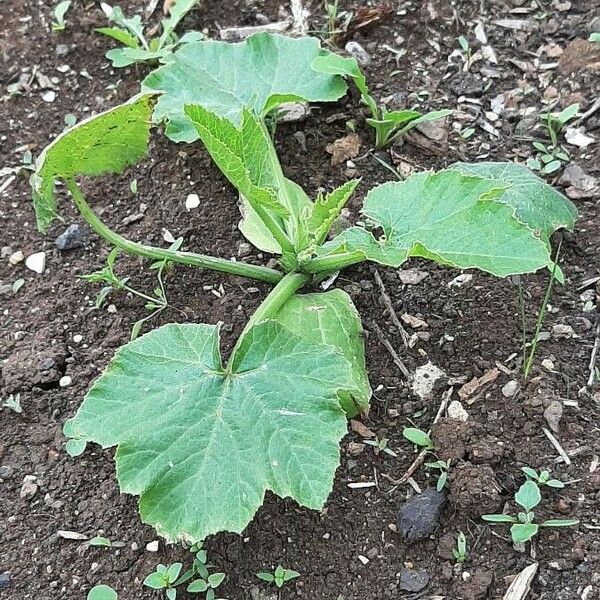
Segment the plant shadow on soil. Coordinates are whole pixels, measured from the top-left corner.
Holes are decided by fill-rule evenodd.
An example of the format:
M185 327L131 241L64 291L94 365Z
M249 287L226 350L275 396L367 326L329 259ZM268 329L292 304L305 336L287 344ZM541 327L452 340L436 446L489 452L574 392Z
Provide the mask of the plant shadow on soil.
M397 458L349 445L363 440L353 431L345 438L334 490L321 514L270 496L242 536L223 534L208 540L209 560L228 575L220 594L228 598L268 598L254 574L280 564L303 574L283 590L281 598L388 599L403 597L398 574L406 563L427 571L431 578L425 597L439 594L454 600L502 597L512 577L533 560L529 554L514 551L505 528L490 528L478 519L479 513L499 511L521 483L520 466L551 467L554 477L577 482L549 494L540 517L576 517L591 527L544 531L534 546L540 570L530 598L579 599L587 586L600 590L600 537L597 532L600 471L589 472L594 456L600 454L597 414L598 396L577 393L586 383L597 312L583 313L580 284L598 273L600 240L597 198L576 201L581 215L574 234L563 234L563 267L568 285L556 287L544 331L556 324L570 324L578 337L542 341L532 377L515 398L505 399L500 389L512 377L519 379L520 323L515 283L478 274L461 288L447 285L458 273L416 260L405 266L429 273L418 285L403 284L400 272L378 269L396 312L422 317L428 324L415 347L401 354L410 372L430 360L452 377L473 378L501 363L515 374L501 376L469 407L469 430L438 426L440 444L461 454L450 480L450 498L434 537L407 546L393 529L399 506L413 491L395 483L415 457L400 433L410 422L427 430L439 406L441 391L428 400L415 399L374 330L376 322L399 352L403 344L388 315L370 265L345 271L334 284L350 292L363 318L370 376L375 393L366 425L399 453ZM47 250L47 270L41 277L3 258L0 267L1 284L26 279L19 293L2 296L2 398L20 391L24 413L0 412L0 465L7 467L0 482L0 572L10 574L10 587L0 593L15 599L81 599L94 583L111 583L125 600L159 597L139 583L159 562L188 561L191 555L180 547L162 545L156 554L144 547L157 536L139 521L135 498L118 494L111 452L92 446L77 460L65 455L61 427L118 347L128 339L132 324L146 313L138 301L119 293L109 298L117 311L92 310L96 290L76 277L101 267L109 249L93 234L86 248L60 253L52 242L68 223L82 222L62 195L65 225L56 224L45 238L36 232L26 179L20 177L0 197L1 245L28 253ZM582 38L591 14L584 2L565 13L553 7L539 26L525 36L492 24L505 16L507 2L488 3L460 2L453 7L439 2L406 3L407 13L357 37L374 58L366 73L377 96L428 90L439 108L456 106L455 74L445 59L472 22L481 20L500 59L499 78L488 77L489 89L470 92L487 105L497 93L517 88L523 77L533 86L528 105L537 107L543 91L536 77L508 61L532 61L527 53L550 41L565 46L575 33ZM7 165L18 163L25 144L36 154L61 129L65 114L102 110L134 94L144 67L113 72L104 57L108 42L92 32L105 21L94 4L78 5L67 15L68 29L59 36L48 34L49 9L23 0L0 14L3 89L26 67L60 79L55 103L45 103L36 88L5 100L0 131L0 149ZM227 257L247 253L237 228L238 214L234 193L199 146L174 146L156 134L148 158L125 175L87 183L91 201L107 222L132 239L164 245L162 228L184 239L187 248ZM313 193L321 186L330 189L349 178L344 166L331 168L325 146L344 135L346 121L356 118L365 153L373 136L364 126L356 93L336 105L317 107L306 121L278 127L277 146L287 175ZM177 266L167 280L168 300L192 321L224 322L225 353L269 286ZM497 138L480 129L467 143L451 132L447 151L437 154L408 143L394 151L417 169L439 168L462 157L512 160L524 147L513 135L514 123L502 123ZM185 22L191 28L254 24L258 12L277 19L277 2L233 2L226 8L208 2ZM565 407L557 436L572 455L573 465L560 464L542 431L545 407L554 399L577 401ZM393 176L368 154L354 161L363 184L349 206L353 220L366 190ZM577 92L589 103L599 89L590 73L575 78L551 71L563 105ZM141 289L153 289L152 274L140 260L123 257L117 267ZM125 542L122 548L89 548L86 543L58 538L57 530L75 531ZM528 312L533 316L543 296L548 274L542 273L524 279ZM470 547L466 564L457 568L448 557L448 540L462 529ZM382 45L399 46L396 35L403 35L408 52L396 65ZM36 475L37 493L31 498L19 497L24 476ZM588 152L577 162L592 172L599 169L598 154ZM201 207L187 213L183 202L190 191L200 194ZM151 326L184 318L179 312L165 311ZM348 482L377 480L376 488L350 489ZM422 468L414 476L423 488L432 483ZM251 251L243 259L264 264L269 259ZM121 220L142 211L144 217L126 226ZM73 378L70 387L60 388L57 382L65 374ZM428 37L442 43L440 54L425 41ZM132 178L138 179L137 196L128 189ZM553 370L540 368L541 359L552 360ZM589 130L600 125L597 116L587 123Z

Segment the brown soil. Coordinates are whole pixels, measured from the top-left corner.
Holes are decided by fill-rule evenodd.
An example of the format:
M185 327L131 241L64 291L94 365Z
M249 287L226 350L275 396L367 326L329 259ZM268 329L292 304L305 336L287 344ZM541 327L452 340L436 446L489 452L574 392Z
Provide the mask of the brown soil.
M398 271L378 269L396 312L423 318L429 325L401 357L410 371L430 360L453 378L469 380L500 364L501 376L466 408L470 426L463 453L450 479L450 499L434 538L406 546L394 530L399 506L414 491L407 485L394 485L415 458L400 431L411 423L428 430L439 406L441 391L428 402L414 398L373 328L377 323L400 352L402 339L391 322L370 265L346 271L335 283L350 292L363 317L371 381L375 392L366 425L398 452L398 458L349 445L362 439L353 431L344 439L342 461L327 508L319 514L270 496L243 536L224 534L208 539L210 562L228 574L220 595L232 599L267 598L254 573L281 564L303 574L280 593L285 599L378 600L412 597L398 588L403 565L426 570L431 578L427 589L413 597L445 597L453 600L502 597L512 577L535 559L540 567L529 598L590 599L600 595L600 543L598 515L600 496L598 391L585 389L597 322L597 308L584 313L588 279L599 276L600 236L597 198L576 200L581 215L574 234L563 234L561 264L568 282L555 290L543 331L559 324L572 326L575 336L541 341L532 378L523 383L520 374L520 325L516 284L478 274L461 288L447 285L458 273L414 260L408 267L427 271L428 276L417 285L402 284ZM158 562L189 561L188 550L161 544L156 554L144 547L157 536L138 519L135 498L118 494L111 452L92 446L77 460L66 456L61 428L117 348L128 339L132 324L147 313L138 301L125 295L111 295L112 309L92 310L97 290L76 277L101 267L109 248L92 234L86 247L64 253L54 249L53 240L68 223L82 222L64 197L61 210L65 220L44 237L36 231L26 178L20 176L0 195L0 245L25 254L47 250L47 269L41 276L1 258L0 285L26 280L19 292L2 294L0 398L20 392L23 413L0 411L0 574L9 573L10 585L0 595L11 600L82 600L92 584L111 583L125 600L160 598L140 583ZM474 98L455 118L477 113L481 123L498 93L528 89L515 103L539 109L553 86L561 107L578 100L586 111L599 93L595 61L572 70L563 62L561 69L534 66L534 55L544 44L565 47L575 38L587 39L595 16L591 1L545 2L541 11L522 1L472 2L403 2L389 22L355 37L374 57L367 74L378 97L429 93L429 108L456 107L459 94ZM79 2L68 14L68 29L60 35L48 33L51 9L31 0L7 1L0 14L0 83L4 96L0 135L1 167L18 164L26 146L35 154L62 129L66 112L81 118L132 96L146 68L113 71L103 55L110 43L92 31L106 22L94 2ZM185 247L226 257L237 256L240 242L235 195L199 146L173 146L156 134L149 158L122 177L108 178L87 187L96 208L111 225L130 238L163 245L162 228L185 239ZM313 194L320 185L329 188L346 180L345 164L331 168L325 147L345 134L345 121L356 118L364 149L372 143L355 94L335 106L317 108L306 121L278 127L277 143L286 173ZM195 322L225 322L225 352L269 287L230 277L176 267L166 283L170 304ZM417 139L380 156L407 169L439 168L458 159L523 160L532 146L518 136L530 132L532 122L509 116L494 124L498 136L479 128L466 142L450 130L447 150ZM576 528L543 531L527 554L514 551L505 527L490 527L477 518L484 509L500 509L520 485L522 465L551 469L555 477L571 482L565 489L546 493L540 517L577 517L582 523ZM254 24L258 13L277 19L278 2L232 0L227 3L208 3L187 19L186 27L214 30L216 26ZM467 76L445 60L463 33L476 46L473 25L481 20L500 64L477 62ZM58 79L56 101L47 104L35 83L16 96L6 95L6 86L35 69ZM565 403L557 437L573 461L566 467L543 433L545 408L555 399ZM368 154L355 160L363 191L394 176ZM118 267L139 289L153 289L152 274L138 259L122 258ZM523 279L527 310L532 322L548 281L545 273ZM461 530L468 536L468 561L457 567L438 543ZM123 542L121 548L95 548L56 535L63 529ZM593 176L600 170L597 141L584 152L571 147L573 159ZM505 18L528 20L533 29L514 31L493 22ZM188 214L183 205L190 190L201 195L201 208ZM36 476L34 497L19 497L24 477ZM500 389L513 378L520 381L520 392L508 400ZM586 119L587 131L598 138L600 112ZM141 202L147 206L142 220L124 226L123 217L140 212ZM187 318L173 309L150 325ZM422 468L413 476L422 488L434 482ZM376 480L374 488L350 489L348 482ZM384 45L408 50L396 62ZM270 258L252 253L244 259L263 264ZM57 383L66 374L73 384L62 389ZM136 197L128 189L133 177L139 183ZM356 219L361 193L350 207ZM314 1L312 13L322 15L321 2ZM542 65L558 60L539 54ZM140 8L133 0L122 8Z

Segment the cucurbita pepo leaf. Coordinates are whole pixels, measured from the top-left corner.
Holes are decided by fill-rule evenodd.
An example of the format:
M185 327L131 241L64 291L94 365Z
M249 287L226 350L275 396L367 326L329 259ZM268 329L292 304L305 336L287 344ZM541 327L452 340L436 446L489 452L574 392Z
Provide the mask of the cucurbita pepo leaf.
M449 168L468 174L495 180L501 185L509 185L508 189L498 198L498 202L505 203L513 209L515 217L533 230L538 231L546 240L556 229L563 228L572 230L578 215L575 205L561 193L532 172L524 166L516 163L496 163L492 162L468 163L459 162L454 164Z
M184 114L184 105L197 104L238 124L243 110L247 108L262 117L284 102L295 101L321 102L337 100L346 93L347 87L342 76L320 73L312 68L313 60L323 52L316 37L291 38L275 34L259 33L238 44L211 40L186 44L169 57L168 62L148 75L143 83L143 89L162 92L154 113L155 122L167 121L166 135L175 142L192 142L198 138L197 132Z
M44 233L52 221L58 217L54 186L55 179L66 179L80 175L100 175L106 173L121 173L129 166L133 165L146 154L150 132L153 103L153 94L146 94L132 98L126 103L94 116L77 124L60 135L43 151L36 161L36 170L30 178L33 194L33 201L39 230Z
M531 229L515 218L513 208L500 200L511 184L449 170L436 173L418 173L401 182L386 183L373 189L367 194L362 212L384 230L384 235L378 240L371 232L359 227L351 227L323 247L332 254L342 249L349 252L360 251L370 260L386 265L397 267L410 257L422 257L443 264L460 268L476 268L502 277L512 274L532 272L551 264L548 244Z
M109 447L119 445L116 454L117 474L122 492L140 495L141 518L169 540L182 539L197 541L221 530L241 532L259 507L267 489L282 497L290 497L310 508L320 509L328 497L339 460L339 442L346 432L346 417L338 399L339 390L354 390L350 362L331 346L317 345L294 335L275 322L265 321L248 332L235 355L234 364L224 370L219 353L219 334L217 326L199 324L165 325L122 347L101 377L94 384L74 418L65 425L68 434Z
M351 374L356 392L350 393L346 390L340 392L340 401L348 417L354 417L360 412L365 412L368 408L372 392L369 383L365 359L362 323L359 315L349 295L341 289L336 289L322 293L296 295L290 298L273 318L294 334L313 343L334 346L346 357L352 366Z

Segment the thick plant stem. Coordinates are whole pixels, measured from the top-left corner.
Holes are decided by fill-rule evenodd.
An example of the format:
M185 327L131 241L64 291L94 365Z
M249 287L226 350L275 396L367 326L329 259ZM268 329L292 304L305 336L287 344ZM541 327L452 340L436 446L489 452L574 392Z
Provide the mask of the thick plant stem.
M365 255L361 252L358 251L354 252L349 252L313 258L306 262L302 267L305 272L316 274L319 273L328 273L338 271L349 266L365 261Z
M89 205L74 179L66 180L67 187L73 198L75 204L82 215L93 230L111 244L131 254L142 256L154 260L165 260L176 263L213 270L276 284L282 279L283 274L276 270L266 267L236 262L225 259L199 254L165 249L144 245L127 239L112 230L102 222Z
M257 324L275 315L290 298L311 279L310 275L298 272L286 274L267 296L250 318L238 339L234 348L227 366L227 372L231 373L232 370L235 366L235 358L241 344L246 334Z

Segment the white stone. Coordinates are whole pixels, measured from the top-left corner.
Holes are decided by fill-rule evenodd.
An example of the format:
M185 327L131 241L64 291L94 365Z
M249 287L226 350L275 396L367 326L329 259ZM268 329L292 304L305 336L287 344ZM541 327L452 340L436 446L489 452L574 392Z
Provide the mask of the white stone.
M187 210L192 210L198 208L200 204L200 199L198 195L194 193L190 193L187 197L185 204Z
M447 376L446 373L432 363L429 362L416 369L411 387L413 393L423 400L430 399L437 381Z
M62 387L66 387L70 386L72 382L72 378L69 376L64 375L66 376L61 377L59 381L59 386Z
M14 266L23 261L24 257L24 256L23 252L19 250L10 255L9 259L9 263Z
M468 420L469 416L467 412L464 408L461 402L457 400L453 400L449 405L447 411L449 417L453 419L458 420L465 422Z
M159 541L157 540L153 540L155 541L149 542L146 546L146 550L150 552L157 552L159 548Z
M54 102L56 98L56 92L53 90L47 90L42 94L42 98L45 102L50 103Z
M73 342L75 343L79 343L83 340L83 336L81 334L77 334L73 336Z
M519 388L518 382L515 380L511 380L505 384L502 388L502 393L506 398L510 398L514 397L517 392Z
M454 278L449 282L448 282L447 286L451 288L454 287L461 287L469 282L473 279L473 275L468 273L464 273L459 275Z
M27 257L25 263L28 268L33 271L41 275L45 271L46 256L45 252L41 251L33 254Z

